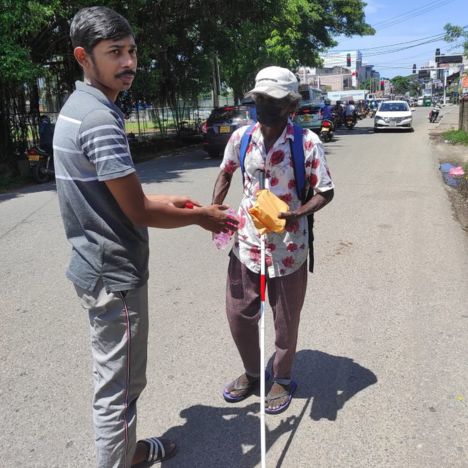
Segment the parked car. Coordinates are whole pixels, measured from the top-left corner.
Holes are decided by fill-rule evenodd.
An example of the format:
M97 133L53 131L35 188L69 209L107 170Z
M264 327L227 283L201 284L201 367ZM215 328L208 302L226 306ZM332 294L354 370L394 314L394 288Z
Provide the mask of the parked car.
M323 104L313 103L309 101L301 101L299 108L294 117L294 122L304 128L307 128L319 134L322 127L322 112Z
M249 106L242 105L238 106L225 106L214 109L205 123L202 127L203 137L203 143L204 149L212 158L222 156L225 147L232 133L239 128L246 125L249 125L254 122L250 116L250 110Z
M386 129L405 128L413 132L412 121L412 114L413 110L411 109L406 101L386 101L381 103L375 115L374 122L374 131L376 132L382 129Z

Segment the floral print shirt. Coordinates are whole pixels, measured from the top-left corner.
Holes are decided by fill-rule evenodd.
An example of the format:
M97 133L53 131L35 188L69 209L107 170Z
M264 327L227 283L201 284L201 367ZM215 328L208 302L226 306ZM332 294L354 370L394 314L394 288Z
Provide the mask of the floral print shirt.
M259 124L255 125L245 158L244 164L245 172L244 176L243 197L238 210L239 222L232 253L250 270L256 273L260 273L260 238L248 210L256 203L256 194L259 189L259 171L265 172L265 187L289 205L290 211L298 209L301 204L296 192L294 171L290 142L294 140L293 122L289 121L284 131L267 154ZM269 277L285 276L298 270L308 257L308 226L306 217L301 217L280 234L269 232L266 236L266 259L267 273ZM311 187L317 192L324 192L334 188L326 160L323 146L318 136L308 129L303 129L306 184L306 190ZM240 141L248 127L240 128L233 133L226 147L220 169L231 174L240 167Z

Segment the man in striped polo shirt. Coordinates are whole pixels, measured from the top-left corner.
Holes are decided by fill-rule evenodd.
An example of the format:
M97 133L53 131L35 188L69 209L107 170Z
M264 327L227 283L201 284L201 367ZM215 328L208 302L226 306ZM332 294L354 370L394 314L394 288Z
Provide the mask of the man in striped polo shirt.
M203 206L186 196L145 195L135 171L125 133L123 115L114 103L119 92L130 88L137 68L136 47L132 30L126 19L106 7L91 7L80 10L72 20L70 32L75 57L84 71L84 81L76 83L76 90L69 98L58 116L53 143L58 197L66 234L72 246L72 256L66 276L73 282L83 308L89 313L95 385L93 409L98 464L99 468L128 467L141 463L164 460L175 454L176 445L171 441L154 437L136 442L136 402L146 383L147 338L148 334L148 297L147 290L149 249L147 227L174 228L190 225L198 225L211 232L236 229L236 222L227 216L224 205ZM188 203L194 209L185 209Z

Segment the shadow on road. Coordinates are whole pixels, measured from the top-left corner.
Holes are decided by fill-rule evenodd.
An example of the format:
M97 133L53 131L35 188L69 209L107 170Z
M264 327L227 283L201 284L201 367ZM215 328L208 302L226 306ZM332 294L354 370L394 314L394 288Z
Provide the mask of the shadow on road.
M305 414L311 400L312 404L310 414L312 420L317 421L323 418L335 422L339 410L343 408L346 402L360 391L377 382L377 377L373 372L357 364L350 358L331 355L323 352L311 350L301 350L296 355L294 369L294 378L299 386L294 397L305 399L300 415L295 420L287 442L275 468L280 468L285 458L298 427ZM269 362L272 363L273 356Z
M228 468L250 468L260 463L260 432L259 403L253 403L246 407L216 407L201 405L196 405L181 411L180 416L186 420L185 425L173 427L162 436L177 441L178 445L178 455L173 459L163 463L162 467L194 468L192 467L215 468L223 467ZM266 429L266 438L267 452L281 435L292 430L296 416L290 416L282 419L279 425L273 430Z
M374 133L374 131L373 122L371 126L366 125L367 123L362 122L358 122L358 124L351 130L350 130L343 126L339 128L336 132L337 137L338 136L343 135L365 135Z
M197 169L201 169L207 167L218 167L221 163L222 158L210 158L204 151L197 147L191 148L183 148L170 154L160 156L150 160L136 163L135 167L142 183L146 183L161 182L178 179L182 172ZM6 201L29 194L56 191L55 180L44 184L37 184L31 181L19 187L4 193L0 193L0 203Z
M207 168L212 167L219 167L222 160L221 158L211 158L202 150L196 148L188 150L184 149L179 152L175 152L169 156L165 156L149 161L142 162L136 165L139 177L142 183L157 183L176 180L181 177L181 174L187 171Z
M260 462L259 407L258 400L246 407L220 407L196 405L181 411L180 416L187 421L183 425L172 428L162 436L178 442L178 453L174 460L169 460L161 465L167 468L171 467L236 468L240 467L251 468ZM299 386L294 399L302 399L300 415L293 415L291 410L283 415L277 416L280 424L272 430L267 429L267 452L283 434L289 433L289 437L278 461L275 467L280 468L284 461L295 434L312 401L310 416L315 422L323 418L333 421L337 418L338 411L343 408L346 402L363 389L377 382L377 378L374 373L356 363L352 359L312 350L302 350L297 353L295 362L294 375ZM273 357L268 361L270 369Z
M51 181L43 184L37 184L34 182L29 182L22 186L4 193L0 193L0 203L6 201L29 194L47 192L56 192L56 186L55 181Z
M298 385L295 398L313 399L310 415L313 420L318 421L323 418L333 421L337 418L338 411L343 408L346 402L363 389L377 382L377 377L372 371L356 363L350 358L332 355L314 350L302 350L297 353L294 368L294 375Z

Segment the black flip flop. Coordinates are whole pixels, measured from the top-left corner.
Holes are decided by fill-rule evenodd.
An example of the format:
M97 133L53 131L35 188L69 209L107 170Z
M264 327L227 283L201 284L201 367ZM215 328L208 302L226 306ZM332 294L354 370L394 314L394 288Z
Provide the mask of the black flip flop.
M149 467L154 464L163 462L171 458L175 455L177 451L176 445L171 451L167 451L164 447L164 443L172 442L167 439L160 438L154 437L144 439L137 441L144 443L148 446L148 456L146 460L142 462L135 465L131 465L132 468L145 468Z

